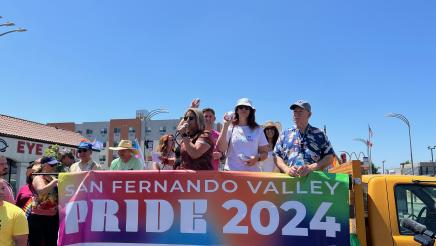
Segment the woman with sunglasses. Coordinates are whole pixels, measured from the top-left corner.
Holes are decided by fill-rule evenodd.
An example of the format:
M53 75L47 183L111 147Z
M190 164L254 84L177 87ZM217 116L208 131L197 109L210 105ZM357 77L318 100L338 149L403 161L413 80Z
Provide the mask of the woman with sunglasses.
M201 170L213 170L212 163L212 156L214 145L210 137L210 132L205 129L205 119L201 110L197 108L191 108L186 111L182 120L177 127L177 131L181 134L182 140L180 146L180 150L181 162L180 169Z
M261 171L259 167L258 162L265 160L268 154L268 143L261 127L255 122L255 109L252 105L251 101L247 98L242 98L237 101L235 108L235 114L234 119L224 117L224 124L217 142L219 150L224 153L227 153L226 164L225 162L224 170L245 171L252 171L256 172Z
M158 161L157 160L153 161L153 169L156 170L173 170L176 158L175 157L175 143L174 136L170 134L165 134L160 138L159 143L157 150L159 154Z
M32 181L32 187L34 192L31 213L28 218L29 228L29 246L36 245L38 246L43 245L57 245L57 236L59 227L58 204L58 180L56 177L49 175L36 175ZM42 173L54 173L59 162L53 157L43 157L41 160Z

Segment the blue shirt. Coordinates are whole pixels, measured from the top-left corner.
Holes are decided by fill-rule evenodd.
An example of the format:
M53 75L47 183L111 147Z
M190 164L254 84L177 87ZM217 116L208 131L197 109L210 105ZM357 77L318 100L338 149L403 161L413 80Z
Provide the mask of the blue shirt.
M334 151L327 137L323 131L308 124L304 133L300 133L300 131L295 127L285 130L280 136L275 146L273 154L283 159L285 163L289 166L291 166L295 164L298 155L301 151L303 154L305 163L308 164L315 163L321 160L327 155L334 154Z

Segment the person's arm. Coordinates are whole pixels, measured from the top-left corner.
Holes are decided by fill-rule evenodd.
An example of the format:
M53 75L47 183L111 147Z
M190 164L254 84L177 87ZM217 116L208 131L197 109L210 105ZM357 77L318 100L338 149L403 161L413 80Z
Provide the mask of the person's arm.
M54 179L52 180L47 184L45 184L43 177L44 176L35 176L32 182L33 187L38 194L43 195L48 194L53 188L57 186L58 182L58 179Z
M185 148L187 152L192 159L196 159L200 157L210 148L211 148L211 145L206 142L203 138L199 138L194 145L188 137L183 137L182 139L182 142L185 146Z
M327 155L319 161L317 163L313 163L309 165L308 165L310 170L313 171L323 170L327 167L333 162L334 156L333 154L328 154L330 155Z
M26 233L25 235L21 235L13 236L13 241L14 239L15 246L27 246L28 236Z
M320 149L322 158L317 162L306 165L299 170L301 176L305 176L306 175L312 171L316 171L325 169L327 167L333 162L334 158L334 151L332 147L330 142L327 137L324 133L322 133L323 141L324 142L321 148Z
M297 171L299 177L300 176L305 176L309 174L310 172L315 171L322 170L332 163L333 159L333 155L331 153L330 155L326 155L326 156L316 163L314 163L306 165L299 167Z
M275 163L277 168L282 172L291 176L295 177L299 176L297 171L298 169L297 167L293 166L288 166L281 157L277 156L274 156L274 161Z
M192 100L189 108L199 108L200 106L200 98L196 98Z
M288 164L283 160L283 156L286 154L286 150L284 146L285 142L288 141L285 136L288 134L285 130L284 132L282 132L274 148L273 153L273 158L277 168L278 169L282 172L291 176L298 176L297 171L298 168L294 166L288 166Z
M14 216L15 218L13 222L12 237L13 240L16 246L26 246L29 232L28 221L27 221L25 213L20 209L18 213Z
M213 160L218 160L223 156L221 152L219 151L214 151L213 154Z
M224 120L224 124L217 141L217 148L220 152L225 153L226 153L229 146L228 145L227 133L231 123L230 119L229 121Z
M252 166L256 164L257 162L262 161L266 159L267 159L268 155L268 145L264 145L266 146L259 146L258 151L258 155L252 156L251 156L249 160L245 161L248 166Z

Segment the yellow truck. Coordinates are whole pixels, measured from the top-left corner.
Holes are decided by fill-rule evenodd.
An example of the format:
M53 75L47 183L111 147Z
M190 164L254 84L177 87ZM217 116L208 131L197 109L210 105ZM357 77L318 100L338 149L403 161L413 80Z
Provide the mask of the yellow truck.
M426 241L435 236L430 233L436 231L436 178L425 176L393 175L362 175L362 163L359 161L352 161L331 169L330 173L345 173L350 175L350 230L357 235L361 245L383 246L394 245L403 246L408 245L425 245L423 242L417 243L414 238ZM408 224L404 225L402 224L411 220L420 223L425 227L427 233L414 232L406 228ZM436 245L434 242L427 241L428 245Z

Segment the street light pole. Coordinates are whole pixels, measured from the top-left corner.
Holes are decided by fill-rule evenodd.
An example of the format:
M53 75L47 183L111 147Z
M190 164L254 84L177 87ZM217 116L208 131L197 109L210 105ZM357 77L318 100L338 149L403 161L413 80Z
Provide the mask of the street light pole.
M383 160L382 162L382 166L383 174L385 174L385 162L387 161Z
M11 33L16 32L23 32L27 31L27 29L19 28L17 29L16 29L2 33L0 35L1 36Z
M7 23L0 24L0 26L12 26L16 25L12 22L5 22Z
M17 28L19 29L10 30L3 33L0 33L0 37L1 36L11 33L16 32L22 32L27 31L26 29L22 28ZM0 27L7 26L7 27L14 26L15 26L15 23L11 22L5 22L7 23L0 24ZM4 17L0 16L0 19Z
M147 121L152 119L155 116L162 113L168 113L170 112L166 109L155 109L150 111L145 115L141 116L141 123L143 120L144 124L144 131L141 131L141 143L143 150L144 148L144 143L146 136L146 125Z
M412 175L414 175L414 168L412 145L411 134L411 130L410 123L406 117L404 115L396 113L390 113L386 115L386 117L390 117L399 119L404 122L407 126L408 127L409 139L410 157L411 159Z
M434 162L433 155L433 151L436 147L436 146L430 147L432 146L428 146L428 148L431 152L431 162L433 163Z
M370 150L369 141L366 140L361 138L357 138L353 139L353 140L361 142L367 146L367 155L369 163L369 167L368 165L369 170L369 174L372 174L372 161L370 155ZM360 152L359 155L360 157Z

